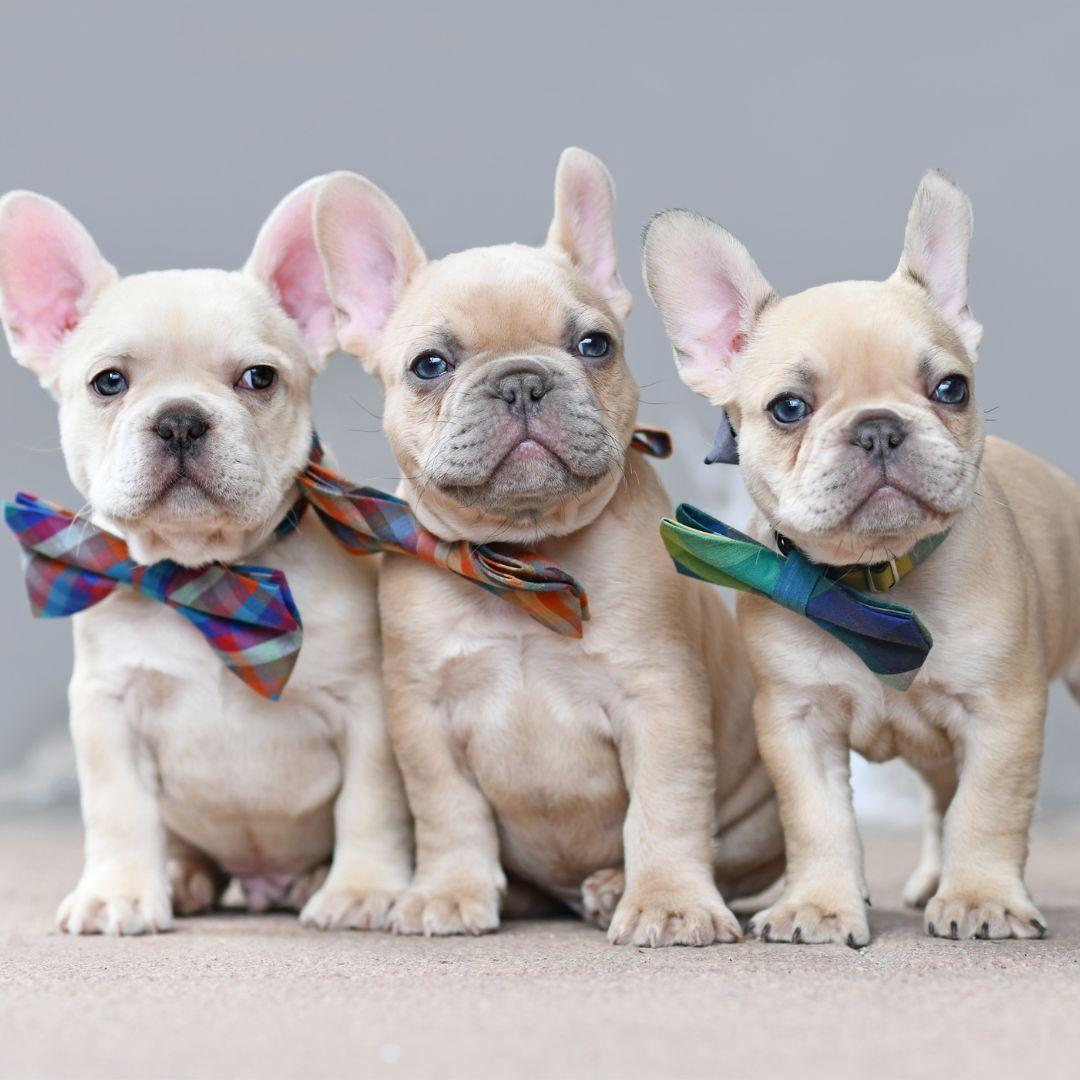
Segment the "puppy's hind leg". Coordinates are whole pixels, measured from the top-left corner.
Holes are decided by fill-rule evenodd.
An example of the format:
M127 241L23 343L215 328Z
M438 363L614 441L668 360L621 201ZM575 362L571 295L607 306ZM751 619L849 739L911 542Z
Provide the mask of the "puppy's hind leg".
M625 875L622 867L600 869L591 875L582 883L581 894L582 915L586 920L605 930L609 927L612 917L625 889Z
M506 891L501 895L500 913L501 919L537 919L566 913L566 910L558 900L534 885L519 878L509 876Z
M1080 705L1080 649L1079 649L1066 667L1064 675L1065 682L1071 694L1078 705Z
M927 766L917 766L916 771L922 781L925 812L921 854L918 864L908 879L903 892L904 903L909 907L922 909L939 888L942 863L942 826L945 814L956 790L958 777L955 763L949 762Z
M174 914L188 916L207 912L216 907L228 884L228 876L206 855L172 832L168 832L166 837L167 857L166 868Z

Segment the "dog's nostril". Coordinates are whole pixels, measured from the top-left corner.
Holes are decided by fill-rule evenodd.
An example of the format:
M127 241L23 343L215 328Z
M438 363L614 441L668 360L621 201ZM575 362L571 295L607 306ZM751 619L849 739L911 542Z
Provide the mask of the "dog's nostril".
M542 375L532 372L527 373L518 373L505 376L499 381L498 388L499 396L512 408L522 408L531 403L539 402L550 390L550 381Z
M853 434L852 442L870 455L885 458L905 441L907 432L897 419L889 418L877 418L860 423Z
M162 414L154 425L154 431L170 450L183 450L203 437L209 429L209 423L205 416L194 412L182 410L171 410Z

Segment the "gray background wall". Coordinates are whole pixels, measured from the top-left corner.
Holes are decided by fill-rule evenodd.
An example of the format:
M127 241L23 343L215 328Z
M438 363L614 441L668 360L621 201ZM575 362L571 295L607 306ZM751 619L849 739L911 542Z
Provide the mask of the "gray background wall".
M1076 7L1064 4L791 2L640 5L623 0L582 3L326 4L318 2L50 5L6 2L0 14L0 190L28 187L57 197L84 222L120 271L242 264L263 218L286 191L313 174L344 167L367 174L401 203L430 254L505 240L540 241L550 216L552 173L561 148L576 143L602 156L616 178L623 274L639 303L629 326L629 355L644 392L643 418L675 429L680 454L662 469L671 494L740 512L745 504L736 473L699 464L716 417L677 380L656 312L644 293L638 269L639 230L651 212L669 205L692 207L719 219L746 242L775 286L786 293L833 278L884 276L896 265L906 210L923 168L942 165L970 191L976 208L972 304L987 329L976 389L992 428L1080 475L1074 409L1080 400L1074 300L1080 170ZM13 544L0 540L1 672L6 688L0 736L0 801L43 799L70 789L64 720L70 629L65 624L30 621ZM53 403L8 357L0 437L0 490L28 489L59 501L75 499L60 458ZM395 472L378 430L379 391L354 362L339 357L317 390L318 423L355 479L390 485ZM1047 808L1079 803L1080 717L1059 691L1052 710L1043 800ZM895 814L905 805L888 771L859 776L860 797L872 813Z

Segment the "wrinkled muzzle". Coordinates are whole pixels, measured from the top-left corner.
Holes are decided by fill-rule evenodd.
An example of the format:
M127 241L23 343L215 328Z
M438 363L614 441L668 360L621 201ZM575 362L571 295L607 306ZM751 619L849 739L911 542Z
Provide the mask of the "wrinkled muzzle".
M494 508L510 503L540 506L582 492L619 464L623 453L618 440L605 426L603 413L585 375L535 355L491 360L449 389L437 418L443 428L426 453L422 468L431 482L464 502Z

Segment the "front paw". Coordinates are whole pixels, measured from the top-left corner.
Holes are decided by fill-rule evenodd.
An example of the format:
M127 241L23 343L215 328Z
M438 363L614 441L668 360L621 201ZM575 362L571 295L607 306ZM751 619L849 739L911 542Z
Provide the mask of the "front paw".
M750 935L765 942L788 942L800 944L840 943L856 949L869 944L870 935L865 904L859 899L838 903L820 899L792 900L783 898L751 919L748 929Z
M111 879L97 878L83 881L62 902L57 913L57 925L62 931L72 934L138 935L168 930L172 924L172 908L165 876L143 880L121 876Z
M433 936L454 935L478 935L497 930L499 926L499 892L495 887L478 884L450 889L436 889L410 888L394 905L390 915L390 929L396 934Z
M1042 939L1047 931L1047 920L1034 905L1022 885L1010 888L941 889L927 904L924 917L926 931L930 936L953 939Z
M625 876L622 868L608 868L594 872L582 883L581 892L584 917L601 929L606 930L610 925L614 913L625 890Z
M359 881L349 881L346 877L336 878L332 871L325 883L307 902L300 914L301 925L321 930L344 929L367 930L381 930L387 927L390 909L400 889L388 884L384 887Z
M656 886L634 889L625 893L615 909L608 932L608 939L613 944L629 944L651 947L662 947L675 945L702 946L717 942L728 943L740 940L742 935L738 921L724 903L716 889L710 885L676 886Z

